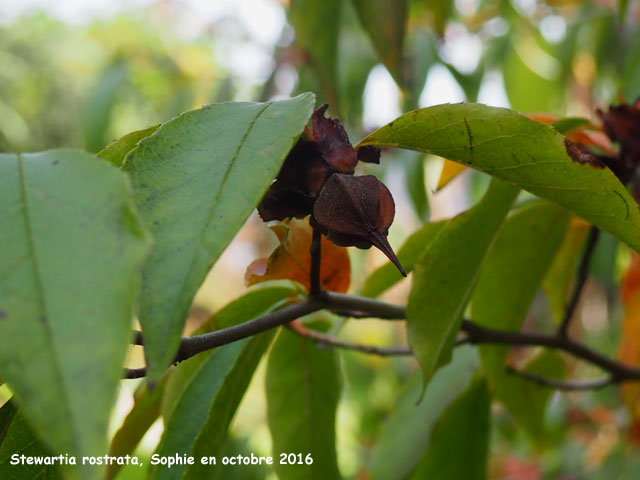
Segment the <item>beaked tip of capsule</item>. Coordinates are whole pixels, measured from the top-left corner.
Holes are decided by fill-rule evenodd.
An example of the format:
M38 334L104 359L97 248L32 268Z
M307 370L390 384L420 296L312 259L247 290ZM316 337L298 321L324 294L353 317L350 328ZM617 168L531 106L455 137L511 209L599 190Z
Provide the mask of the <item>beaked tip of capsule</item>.
M373 231L370 240L372 244L382 251L397 268L403 277L408 277L405 271L392 248L389 243L386 236L377 230Z

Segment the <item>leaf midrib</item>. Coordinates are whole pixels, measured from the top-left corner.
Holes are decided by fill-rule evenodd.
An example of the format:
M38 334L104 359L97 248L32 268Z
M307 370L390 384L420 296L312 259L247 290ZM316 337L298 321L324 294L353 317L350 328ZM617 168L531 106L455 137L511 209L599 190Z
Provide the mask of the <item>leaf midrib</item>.
M255 124L259 118L273 103L269 102L260 110L250 123L226 169L218 190L214 198L209 212L197 239L197 246L194 250L191 259L183 277L179 293L175 299L184 297L184 292L187 286L187 280L195 262L198 250L203 247L203 238L209 226L214 215L220 200L220 196L228 177L248 138ZM179 302L175 301L173 305L172 318L175 318L179 307Z
M81 451L77 436L73 414L70 405L65 380L56 350L54 341L54 337L49 324L48 311L44 287L41 281L39 261L37 256L31 221L27 199L26 185L22 154L17 154L17 163L20 182L20 190L21 200L24 206L25 227L27 239L28 247L32 255L35 281L38 292L38 302L47 319L43 322L44 328L52 358L52 365L55 377L61 386L60 391L63 414L68 419L71 432L71 441L76 452L80 453Z

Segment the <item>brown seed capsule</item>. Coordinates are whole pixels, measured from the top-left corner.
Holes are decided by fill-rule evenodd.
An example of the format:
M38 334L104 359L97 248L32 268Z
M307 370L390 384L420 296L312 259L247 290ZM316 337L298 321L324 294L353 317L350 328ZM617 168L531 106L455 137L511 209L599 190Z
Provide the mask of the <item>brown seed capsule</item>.
M611 157L602 155L600 158L624 184L631 182L632 188L632 195L640 206L640 98L633 105L623 104L615 106L611 105L607 112L598 109L596 112L602 121L606 133L611 140L619 142L620 146L619 155Z
M387 235L395 214L395 207L393 199L387 187L374 176L353 176L336 173L329 177L318 197L313 207L313 221L329 239L337 245L346 246L354 246L365 249L373 245L380 249L394 264L398 268L402 275L407 275L388 242Z
M362 146L357 151L357 159L362 162L369 163L380 164L380 159L381 151L377 147L369 146Z
M609 107L609 111L605 112L598 109L596 112L603 122L605 132L611 140L619 142L621 146L620 155L620 162L627 167L634 168L640 165L640 99L633 105L623 104Z
M325 104L314 112L311 118L313 129L305 128L303 134L288 155L278 175L277 180L268 191L258 208L259 213L263 220L281 220L291 217L301 218L312 213L313 203L329 176L336 172L352 175L358 160L358 155L351 144L342 124L336 118L324 118L328 105ZM375 162L379 151L369 149L360 154L364 161Z
M330 169L334 171L348 174L352 174L358 161L356 152L350 142L344 128L337 118L325 118L325 113L329 104L324 104L312 114L313 137L321 153L322 158Z
M276 180L271 186L263 198L258 207L258 211L260 216L265 222L273 220L282 220L286 218L304 218L312 212L315 198L295 190L280 180Z

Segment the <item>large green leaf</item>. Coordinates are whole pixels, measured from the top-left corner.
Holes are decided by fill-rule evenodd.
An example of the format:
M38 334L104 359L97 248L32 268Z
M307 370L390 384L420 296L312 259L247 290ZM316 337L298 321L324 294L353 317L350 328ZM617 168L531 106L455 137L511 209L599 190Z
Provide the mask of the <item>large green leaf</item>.
M408 12L408 0L398 0L394 1L382 0L353 0L353 4L363 26L370 38L383 63L400 86L404 86L404 64L403 47L406 21Z
M610 170L573 160L567 152L565 138L550 127L529 119L511 110L476 104L437 105L407 113L365 138L359 145L393 146L428 152L454 160L515 184L539 196L555 202L622 240L636 250L640 250L640 212L631 196Z
M193 456L216 456L226 437L229 424L251 379L258 362L274 337L272 331L200 354L180 364L171 376L166 387L162 410L165 421L165 431L156 452L162 456L189 454ZM285 287L268 287L253 291L235 300L214 315L208 322L222 328L246 321L269 312L280 302L292 293L292 289ZM185 471L185 465L176 465L169 469L162 466L153 466L149 478L160 479L182 478L183 474L193 477L190 473ZM203 474L208 479L219 473L208 466L202 471L199 465L194 465L196 478Z
M436 222L427 223L409 237L398 251L397 256L407 273L412 271L424 251L436 237L437 235L447 222L446 220ZM366 280L360 292L361 296L376 297L392 286L403 278L394 265L390 263L385 263L371 274Z
M317 78L327 100L336 109L338 102L337 76L339 31L342 7L342 0L293 0L290 5L288 13L288 18L295 31L297 45L302 49L306 61Z
M14 392L21 409L55 451L77 455L104 455L108 421L129 340L136 293L139 289L141 265L148 248L148 238L140 227L133 209L131 190L125 175L109 164L89 154L72 150L56 150L37 154L0 155L0 249L3 253L0 257L0 374Z
M269 427L273 441L274 466L280 480L305 479L341 479L337 464L335 440L336 411L341 391L340 376L336 356L330 349L321 349L312 341L287 330L282 330L272 349L267 365L266 388ZM301 454L302 464L280 464L281 454ZM308 454L314 463L307 466L304 462Z
M454 352L452 362L436 373L427 388L421 402L417 403L423 389L420 377L416 374L410 381L391 412L372 449L369 472L373 480L400 480L405 478L414 468L430 445L432 429L438 418L456 397L468 387L472 377L480 362L475 348L465 345Z
M515 331L519 330L544 277L560 246L568 223L569 212L547 202L537 202L521 208L506 221L487 258L473 295L472 304L472 320L481 325L501 330ZM533 425L542 425L542 419L535 416L533 412L544 412L544 406L533 405L536 400L546 402L546 397L526 395L523 400L527 408L518 405L520 398L514 384L522 390L530 393L531 388L525 388L525 381L504 372L505 357L510 347L487 345L479 348L484 366L492 391L509 409L513 406L512 414L526 427Z
M482 379L478 379L451 404L438 420L431 433L431 441L428 449L411 475L410 480L434 479L443 480L482 480L487 478L490 428L490 397L486 382Z
M426 385L435 371L450 360L452 348L462 320L463 313L477 280L483 261L519 190L515 187L493 179L486 194L477 205L448 222L425 251L415 267L413 283L407 307L408 340L421 367Z
M148 376L157 380L171 362L178 346L180 335L194 295L211 267L256 205L277 173L287 153L303 129L312 111L314 100L313 94L304 94L290 100L270 103L222 103L189 112L163 124L154 134L144 139L127 155L124 168L130 173L137 203L154 236L155 245L144 269L140 315L145 341L145 353L149 367Z
M22 479L29 480L37 478L42 478L54 480L62 479L59 466L53 465L17 463L11 457L16 454L31 457L49 457L53 455L41 441L39 437L28 424L25 418L17 408L13 401L8 401L0 409L0 478L16 480Z

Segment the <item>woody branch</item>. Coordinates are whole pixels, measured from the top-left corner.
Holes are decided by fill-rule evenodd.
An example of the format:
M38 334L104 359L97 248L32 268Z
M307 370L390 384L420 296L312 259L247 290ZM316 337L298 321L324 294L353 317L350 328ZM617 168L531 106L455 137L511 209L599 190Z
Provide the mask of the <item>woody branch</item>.
M409 348L366 345L346 341L307 329L297 320L304 316L317 311L326 310L359 318L375 318L387 320L405 320L405 307L368 298L325 291L321 287L320 257L320 233L315 231L311 249L311 294L308 298L268 314L231 327L182 339L173 363L178 363L199 353L249 337L288 323L292 330L320 344L372 354L385 356L398 355L408 355L412 353ZM495 344L515 346L538 346L562 351L601 368L607 375L601 378L583 381L564 381L542 377L508 367L508 371L540 384L554 388L568 390L593 389L620 382L640 380L640 368L619 363L568 337L567 332L587 277L589 264L598 236L598 230L592 229L587 240L585 249L580 261L576 283L561 326L555 334L497 330L484 327L470 320L463 319L460 330L466 334L458 340L457 344ZM147 375L144 368L125 370L124 378L138 378ZM141 332L135 332L132 344L143 345Z

